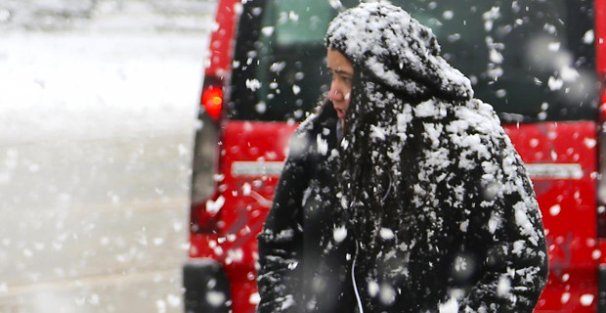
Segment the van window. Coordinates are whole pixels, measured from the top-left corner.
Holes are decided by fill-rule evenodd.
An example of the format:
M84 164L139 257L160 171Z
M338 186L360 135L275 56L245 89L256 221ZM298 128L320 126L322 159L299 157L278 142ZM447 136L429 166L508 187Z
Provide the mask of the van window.
M595 119L598 87L594 70L595 66L592 1L542 0L454 0L450 1L400 0L391 2L399 5L422 23L432 28L442 47L442 56L470 78L477 98L493 105L505 122L528 122L550 120ZM338 13L332 6L340 1L269 0L265 1L249 1L245 4L237 35L230 96L228 100L228 117L234 119L277 121L302 120L327 89L328 76L325 68L323 38L329 22Z
M296 0L249 1L242 15L237 36L230 96L228 102L228 117L235 119L251 120L284 121L289 119L300 121L314 107L322 93L326 91L327 74L324 63L326 51L323 44L323 38L330 21L337 12L326 2L316 2Z

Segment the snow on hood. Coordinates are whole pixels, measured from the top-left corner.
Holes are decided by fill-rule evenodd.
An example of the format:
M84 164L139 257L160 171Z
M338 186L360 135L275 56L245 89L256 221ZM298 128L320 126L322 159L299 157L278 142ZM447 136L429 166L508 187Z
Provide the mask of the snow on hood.
M422 25L403 10L385 1L364 3L340 13L330 24L325 39L326 46L340 51L351 60L356 70L369 73L377 82L416 98L432 95L451 100L461 100L473 98L473 92L469 79L456 69L451 66L439 55L440 47L435 36L429 28Z

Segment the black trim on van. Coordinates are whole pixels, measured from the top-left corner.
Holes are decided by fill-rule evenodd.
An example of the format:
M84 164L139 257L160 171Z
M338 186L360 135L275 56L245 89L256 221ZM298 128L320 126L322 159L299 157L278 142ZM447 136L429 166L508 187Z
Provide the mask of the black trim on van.
M183 268L183 284L185 288L184 304L185 308L185 313L228 313L231 309L231 303L229 283L222 267L219 263L209 259L194 259L187 262Z
M599 266L598 275L598 297L597 312L600 313L606 313L606 264L602 264Z

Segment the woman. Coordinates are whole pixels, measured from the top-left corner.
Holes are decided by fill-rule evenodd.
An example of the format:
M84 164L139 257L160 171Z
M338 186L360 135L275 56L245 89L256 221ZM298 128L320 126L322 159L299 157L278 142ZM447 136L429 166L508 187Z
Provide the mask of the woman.
M342 56L351 66L351 90L342 97L348 101L344 108L333 100L334 109L344 118L342 139L338 147L338 163L337 187L326 194L319 194L320 199L329 199L325 211L336 213L332 225L318 225L323 238L319 260L332 260L326 263L331 272L347 271L345 275L336 275L342 290L344 308L332 312L355 312L350 306L353 297L358 312L532 312L547 278L547 257L540 213L529 179L518 155L500 126L492 107L475 99L468 79L439 56L439 47L433 33L399 8L385 2L363 3L340 14L331 22L326 37L329 69L332 55ZM273 269L280 268L271 258L276 255L268 250L261 253L261 308L269 301L273 290L283 290L294 296L291 307L299 311L308 310L296 295L306 295L305 290L298 290ZM279 214L286 186L280 184L272 217ZM335 93L335 68L330 68L334 75L330 93ZM263 243L261 235L260 249L267 246L268 240ZM300 235L306 243L306 228Z

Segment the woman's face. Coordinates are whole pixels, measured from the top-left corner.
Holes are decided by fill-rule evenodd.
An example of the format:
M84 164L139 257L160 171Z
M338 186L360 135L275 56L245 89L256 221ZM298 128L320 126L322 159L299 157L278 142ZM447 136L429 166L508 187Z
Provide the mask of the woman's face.
M337 113L338 118L342 121L344 120L346 112L349 106L352 87L352 82L354 74L353 65L343 54L336 50L329 48L327 52L327 67L332 76L330 88L328 96L333 105L333 106Z

